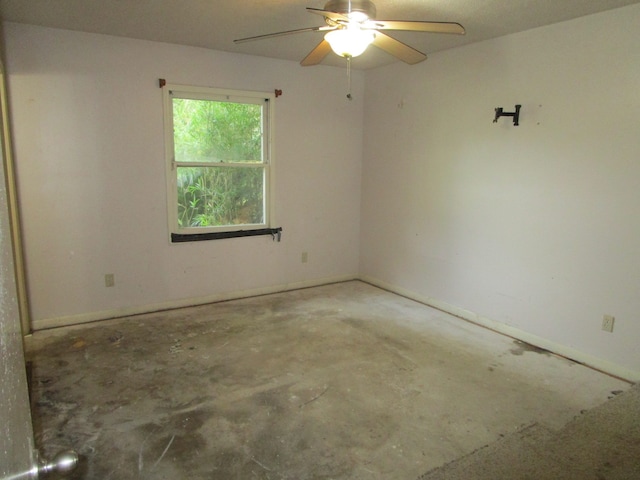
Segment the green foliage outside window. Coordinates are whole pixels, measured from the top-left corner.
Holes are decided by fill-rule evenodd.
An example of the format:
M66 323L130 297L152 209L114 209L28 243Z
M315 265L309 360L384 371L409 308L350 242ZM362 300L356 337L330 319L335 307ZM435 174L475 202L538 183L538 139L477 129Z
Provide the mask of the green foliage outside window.
M262 151L262 105L206 100L173 98L174 150L177 172L178 223L180 227L205 227L247 224L259 224L264 222L264 178L265 174Z

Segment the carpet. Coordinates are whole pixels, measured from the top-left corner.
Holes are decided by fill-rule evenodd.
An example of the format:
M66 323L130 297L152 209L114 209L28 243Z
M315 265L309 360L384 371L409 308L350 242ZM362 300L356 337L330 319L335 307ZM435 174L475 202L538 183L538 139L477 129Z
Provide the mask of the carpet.
M540 424L533 424L445 465L430 471L418 478L418 480L603 480L640 480L640 383L594 409L584 412L558 431L554 431Z

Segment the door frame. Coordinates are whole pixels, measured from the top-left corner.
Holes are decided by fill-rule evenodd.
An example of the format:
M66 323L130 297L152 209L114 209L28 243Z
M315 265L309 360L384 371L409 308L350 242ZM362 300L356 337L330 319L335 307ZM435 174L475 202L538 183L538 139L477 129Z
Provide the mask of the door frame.
M18 197L18 192L13 152L5 69L4 52L4 45L0 44L0 120L2 128L0 134L2 138L1 145L8 206L9 219L12 242L17 299L19 313L23 334L26 335L32 332L32 325L27 292L27 283Z
M10 204L9 182L7 177L7 147L5 143L9 130L6 120L6 96L4 96L4 84L5 80L4 65L0 57L0 101L1 119L3 123L0 135L2 170L0 174L0 338L0 357L2 361L3 376L0 385L0 480L25 480L38 478L38 458L35 446L25 363L23 330L21 325L18 299L17 276L15 265L14 229L10 219Z

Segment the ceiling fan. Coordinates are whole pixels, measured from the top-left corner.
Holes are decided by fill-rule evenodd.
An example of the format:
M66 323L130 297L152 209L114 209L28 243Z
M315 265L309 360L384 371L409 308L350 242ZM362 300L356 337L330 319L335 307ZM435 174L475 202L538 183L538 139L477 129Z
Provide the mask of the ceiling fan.
M307 8L308 12L324 17L326 25L267 34L234 40L235 44L305 32L327 32L321 42L300 62L303 67L319 64L331 50L340 56L350 59L363 53L370 44L379 48L409 64L415 64L426 59L426 55L410 46L382 32L383 30L396 31L410 31L455 34L465 34L465 28L458 23L450 22L408 21L376 20L376 7L372 0L329 0L323 9Z

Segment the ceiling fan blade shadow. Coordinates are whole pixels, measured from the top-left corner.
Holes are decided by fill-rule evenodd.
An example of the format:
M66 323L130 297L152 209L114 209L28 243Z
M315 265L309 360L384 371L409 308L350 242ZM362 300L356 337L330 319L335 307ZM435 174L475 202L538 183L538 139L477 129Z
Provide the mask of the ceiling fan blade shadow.
M464 27L458 23L454 22L438 22L416 21L399 21L373 20L371 21L377 26L373 27L379 30L396 30L413 31L439 33L454 34L464 35L465 31Z
M310 66L319 64L331 51L331 45L324 39L299 63L303 66Z
M317 27L311 27L279 32L268 34L250 37L243 38L234 40L236 44L258 40L273 38L294 34L306 32L325 31L332 30L336 27L326 26L321 26Z
M376 32L373 44L374 45L408 64L415 64L424 60L428 57L423 53L381 32Z
M311 13L323 16L335 22L342 22L342 23L350 21L348 16L338 13L326 10L319 9L308 7L307 6L306 10Z

